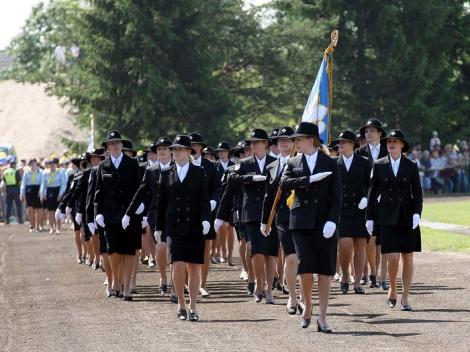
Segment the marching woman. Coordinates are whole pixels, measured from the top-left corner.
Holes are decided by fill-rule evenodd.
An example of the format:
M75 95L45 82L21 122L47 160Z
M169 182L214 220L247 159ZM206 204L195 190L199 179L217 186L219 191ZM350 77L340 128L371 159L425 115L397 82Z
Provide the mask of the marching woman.
M51 162L49 171L46 171L43 175L42 182L40 190L41 198L46 204L50 226L50 234L54 233L59 234L60 232L60 220L56 222L55 212L66 190L67 182L65 174L58 169L59 160L55 157Z
M234 168L234 181L243 186L243 200L241 220L245 225L251 246L251 256L256 282L254 293L256 303L261 302L264 292L267 304L276 304L272 294L272 284L274 279L276 268L276 260L279 250L279 241L276 234L272 234L268 236L263 235L261 229L261 220L266 178L266 166L278 159L267 155L268 145L268 136L265 130L259 129L254 129L248 139L253 155L240 161Z
M286 168L280 182L283 191L294 190L294 197L290 212L289 229L292 233L296 252L298 257L298 272L301 278L302 295L306 306L301 306L302 316L301 328L307 328L311 323L313 274L318 274L319 311L317 326L319 332L328 333L332 332L326 320L330 286L330 279L335 273L337 246L337 240L335 234L341 209L342 195L340 177L336 161L320 150L321 143L317 125L307 122L302 122L292 136L299 155L288 159Z
M30 224L30 232L39 232L42 219L42 209L40 197L40 185L41 187L43 173L39 168L36 159L31 159L28 164L30 168L25 172L21 182L20 193L20 198L22 201L26 201L27 213Z
M365 217L365 209L367 206L367 195L370 177L370 166L367 159L358 155L354 155L354 148L356 144L356 136L354 132L347 130L342 132L334 142L338 146L339 156L337 162L341 178L343 196L343 200L341 214L338 226L339 248L339 259L342 271L342 277L340 289L343 294L347 294L349 290L349 282L350 274L349 269L351 260L354 254L353 262L354 272L354 292L357 294L364 294L365 292L360 283L363 269L365 264L366 256L365 250L366 246L366 241L369 236L363 220Z
M281 245L285 256L284 267L284 276L288 286L289 298L286 307L288 314L295 315L297 311L296 284L297 270L298 269L297 260L292 233L289 229L289 225L290 211L287 205L287 199L290 195L290 191L284 191L281 195L276 212L275 223L271 226L277 226L277 230ZM267 166L267 175L266 192L264 197L262 219L262 227L265 227L268 221L271 210L282 174L289 158L293 143L290 137L294 132L292 128L288 127L284 127L279 130L276 138L279 151L279 159ZM266 230L262 234L267 235Z
M141 238L140 231L135 230L140 224L139 220L133 217L127 228L121 221L139 185L140 172L137 160L122 153L123 140L119 132L115 130L109 133L103 145L110 152L110 157L102 162L98 167L96 187L94 202L97 225L104 228L113 276L112 288L118 298L121 290L125 301L132 301L130 284L131 282L134 258L141 245Z
M168 169L162 172L160 177L155 236L157 243L161 242L162 232L166 234L173 271L173 282L178 299L178 310L177 315L180 320L198 321L199 317L196 306L198 293L201 282L201 266L204 262L206 241L204 236L209 233L210 227L211 212L209 194L204 169L190 162L190 155L192 150L191 139L186 135L178 135L171 146L175 164ZM184 294L186 271L188 275L188 282L190 299L189 314L186 309L186 304Z
M403 154L410 149L402 130L391 130L386 137L382 139L387 146L388 156L380 159L375 162L370 183L369 196L369 205L367 209L367 230L372 233L374 226L378 226L381 237L381 252L388 260L388 271L390 282L387 303L391 309L397 304L397 278L400 256L403 263L402 275L403 289L401 300L401 310L411 311L409 296L412 280L414 267L413 260L413 252L421 252L421 238L419 225L423 204L422 189L417 165Z

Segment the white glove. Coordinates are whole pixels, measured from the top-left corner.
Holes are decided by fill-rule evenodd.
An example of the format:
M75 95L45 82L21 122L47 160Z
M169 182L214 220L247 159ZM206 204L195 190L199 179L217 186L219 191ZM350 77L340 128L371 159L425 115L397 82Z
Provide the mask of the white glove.
M95 218L96 223L101 227L104 228L105 226L104 220L104 216L101 214L97 214Z
M225 222L223 220L219 219L215 219L214 224L214 228L216 233L218 233L220 230L225 224Z
M309 177L309 181L310 183L317 182L323 179L332 174L332 172L330 171L326 172L322 172L312 175Z
M262 182L266 181L266 179L267 177L263 175L254 175L253 178L253 182Z
M267 231L267 224L265 224L261 223L260 228L260 230L263 235L263 236L267 237L269 234Z
M380 203L381 197L381 196L380 194L377 198L377 203Z
M55 217L56 221L58 221L62 219L62 214L60 209L58 207L55 212Z
M420 221L420 215L418 214L414 214L413 216L413 220L412 229L416 229L419 225Z
M217 204L218 203L214 200L210 200L211 213L213 210L214 212L215 207L216 209Z
M92 222L93 223L88 223L87 225L91 233L94 234L96 230L96 224Z
M207 235L209 233L210 227L210 223L208 221L204 221L202 222L203 230L203 235Z
M141 203L135 212L136 215L138 215L142 213L144 211L145 207L143 203Z
M142 228L143 229L144 229L148 226L147 217L143 217L141 224Z
M368 204L368 201L366 197L363 197L359 203L358 206L359 209L362 210L366 208Z
M327 238L331 238L334 234L336 230L336 224L330 221L327 221L324 226L323 231L323 237L329 239Z
M121 221L122 227L125 231L126 229L129 225L130 221L130 217L128 215L124 215Z
M155 231L154 233L154 237L157 243L157 244L161 243L161 241L162 231Z
M66 207L66 212L65 214L68 219L71 220L71 218L72 208L68 207Z
M76 213L75 218L75 222L79 225L81 225L82 219L82 214L80 213Z
M372 236L373 232L374 225L374 221L372 220L367 220L366 223L366 228L370 236Z

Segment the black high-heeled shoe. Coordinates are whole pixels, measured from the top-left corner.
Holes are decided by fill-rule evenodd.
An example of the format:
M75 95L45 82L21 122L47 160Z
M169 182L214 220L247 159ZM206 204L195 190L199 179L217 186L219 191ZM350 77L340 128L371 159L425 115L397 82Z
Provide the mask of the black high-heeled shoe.
M354 290L355 294L365 294L365 290L361 287L354 287Z
M286 310L289 315L295 315L297 312L297 306L291 306L293 307L287 306L286 305Z
M297 308L300 314L302 315L304 310L304 306L300 303L297 303Z
M189 313L189 321L199 321L199 317L197 313L198 312L196 312L192 310L190 310Z
M258 303L262 301L262 294L257 294L255 293L253 294L255 298L255 302Z
M289 293L289 291L287 287L285 286L282 287L282 292L284 295L288 295Z
M131 296L123 296L123 301L132 301L133 299L133 297Z
M328 334L332 333L332 329L328 326L327 325L323 326L322 327L318 320L317 319L317 331L322 333L326 333Z
M179 311L178 309L177 315L180 320L183 321L187 320L187 313L185 309L180 309Z
M342 294L347 294L349 290L349 283L342 283L344 282L340 283L340 289Z
M246 291L250 296L253 295L255 288L255 283L253 282L251 283L247 283L247 287Z
M412 311L412 308L410 304L404 305L403 304L401 301L401 305L400 310L403 311Z
M166 284L161 284L160 287L160 293L161 295L165 295L166 294L168 289L168 285Z
M392 299L388 298L387 301L387 303L390 308L394 308L396 306L397 300L398 299Z
M311 322L311 318L307 319L306 319L302 317L301 320L301 328L305 329L309 326Z

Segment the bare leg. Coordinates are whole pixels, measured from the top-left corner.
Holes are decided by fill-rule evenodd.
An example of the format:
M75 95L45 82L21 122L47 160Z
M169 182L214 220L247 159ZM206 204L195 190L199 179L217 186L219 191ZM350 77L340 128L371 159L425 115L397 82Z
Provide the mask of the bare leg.
M200 286L201 280L201 265L192 263L190 264L186 264L187 269L188 273L188 281L190 300L190 309L197 312L196 306L197 302L197 298Z
M91 245L94 256L94 262L93 264L95 268L99 266L100 252L100 245L99 236L97 235L92 235L91 240Z
M254 273L256 280L255 290L254 293L260 295L262 292L264 288L265 280L265 262L264 255L260 254L256 254L252 256L252 260ZM271 288L270 285L272 284L268 284L269 289Z
M184 289L186 274L186 266L184 262L174 262L172 265L172 278L174 290L178 298L179 309L186 309L186 304L184 296Z
M370 275L375 277L377 273L376 268L376 248L377 250L376 242L376 238L375 236L371 236L366 246L366 250L367 260L369 264L370 271Z
M233 259L234 241L234 228L231 226L229 226L227 232L227 243L228 257L228 261L231 266L233 264L232 257Z
M305 309L302 316L305 319L310 319L311 317L313 305L312 304L312 289L314 281L313 276L314 275L310 273L300 274L301 280L301 285L302 295L305 305Z
M297 303L296 290L296 280L298 263L297 262L297 256L295 253L288 255L285 259L285 264L284 269L285 273L285 277L289 291L289 299L287 303L289 307L295 307Z
M398 253L391 253L387 254L384 254L387 256L388 266L388 270L390 281L390 288L389 292L388 297L392 299L396 299L397 295L397 277L399 265L400 254Z
M330 284L330 277L326 275L319 275L318 291L319 293L319 319L318 317L319 323L323 326L327 326L326 316L328 305L329 300Z
M352 255L353 249L353 238L349 237L344 237L339 239L338 244L339 249L338 253L341 268L342 272L342 276L341 283L348 283L350 275L349 271L349 267Z
M156 245L156 255L158 266L159 271L161 278L161 284L168 284L167 279L166 271L167 261L167 244L164 242L162 242Z
M414 269L414 253L402 253L401 256L403 262L402 275L403 286L402 301L402 305L409 305L409 295L411 288L412 281Z
M266 297L267 298L272 298L272 282L273 282L276 270L276 259L278 258L271 256L264 256L265 275L267 283L266 292L265 291Z
M81 231L79 230L75 231L74 232L75 242L77 250L77 262L80 261L81 263L81 258L83 257L82 246Z
M108 254L104 253L102 256L103 260L103 265L105 270L105 274L107 279L107 286L108 290L111 290L113 285L112 286L113 280L113 274L111 266L110 259Z
M360 287L361 273L365 263L366 263L366 255L365 251L366 245L366 239L364 238L355 238L354 241L354 270L355 274L354 277L355 281L354 283L354 287Z
M246 260L248 271L248 283L253 283L255 279L255 277L253 263L251 256L251 246L250 242L247 242L246 253Z
M135 255L122 255L122 275L123 291L123 295L126 296L131 296L130 289L131 291L131 283L134 265L135 259Z
M109 256L112 274L112 289L115 291L121 291L122 289L121 272L121 263L122 259L120 254L114 253L110 255Z
M247 245L246 241L242 239L240 239L238 249L239 247L239 253L241 261L242 266L244 271L248 272L247 261L246 257Z
M204 265L203 263L202 268L201 282L200 284L202 288L206 289L206 285L210 264L210 253L213 240L205 240Z

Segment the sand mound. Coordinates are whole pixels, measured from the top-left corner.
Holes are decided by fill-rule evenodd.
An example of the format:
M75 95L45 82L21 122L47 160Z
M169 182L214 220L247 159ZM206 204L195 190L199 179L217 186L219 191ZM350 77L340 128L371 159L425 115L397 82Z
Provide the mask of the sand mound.
M61 141L62 137L73 140L83 142L87 141L87 132L74 125L70 107L64 105L55 97L48 96L44 90L44 85L36 85L17 83L13 81L1 81L0 86L0 143L13 143L19 159L37 157L46 157L54 153L60 154L65 147Z

